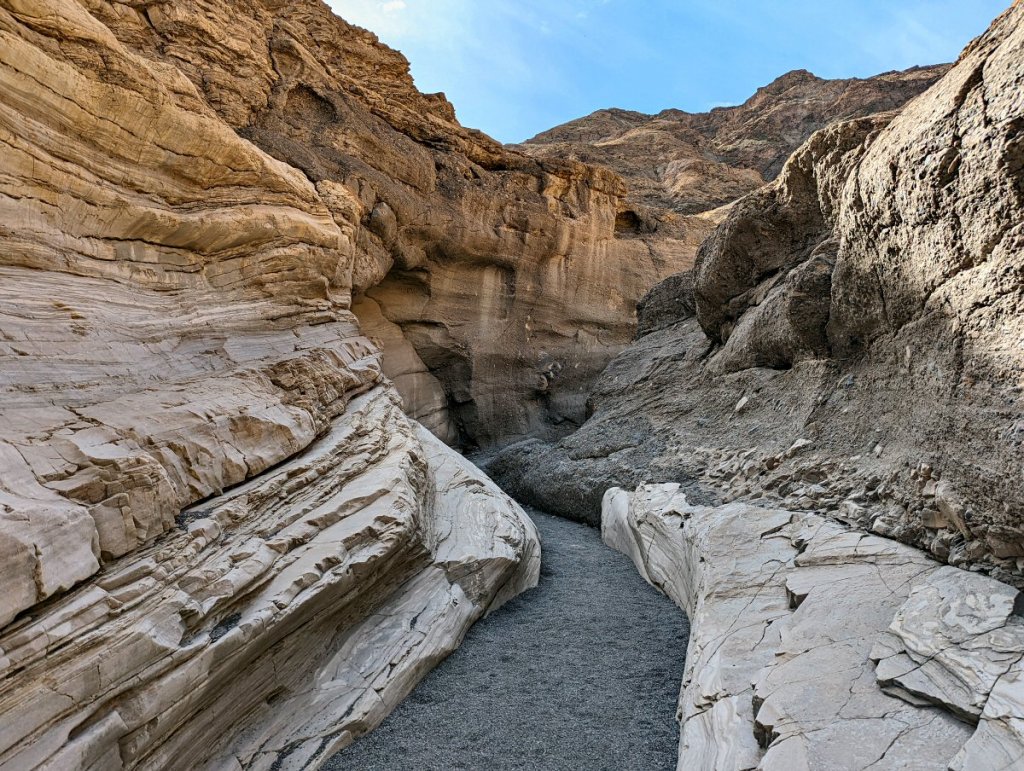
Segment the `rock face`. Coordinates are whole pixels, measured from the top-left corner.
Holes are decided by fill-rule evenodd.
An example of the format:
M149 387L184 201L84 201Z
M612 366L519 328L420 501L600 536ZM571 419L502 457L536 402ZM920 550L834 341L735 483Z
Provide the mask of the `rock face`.
M764 87L742 105L695 114L672 109L653 115L615 109L603 110L542 133L519 147L539 158L569 158L612 168L628 182L630 204L657 211L693 215L727 205L777 177L789 156L815 132L837 122L897 109L932 85L948 70L947 64L888 73L867 79L825 80L803 70L790 72Z
M695 262L698 248L724 219L731 204L778 176L787 158L816 131L834 123L899 108L935 83L949 68L943 65L885 74L862 80L823 80L803 70L790 73L761 89L743 105L696 115L671 109L654 116L618 110L603 110L541 134L516 148L544 162L581 162L605 167L618 173L626 183L626 196L618 202L615 229L621 242L642 243L667 265L688 271ZM640 310L639 333L651 332L651 319L644 316L651 303L643 299ZM573 381L576 387L588 387L593 378ZM579 403L577 399L572 421L579 420ZM657 293L680 292L662 286ZM535 430L530 436L548 439Z
M596 522L603 488L651 481L680 483L701 503L742 499L787 509L815 511L921 547L956 567L971 564L1014 584L1024 572L1024 489L1020 482L1024 411L1021 393L1024 276L1020 256L1024 247L1024 160L1021 129L1024 124L1024 7L1017 3L970 45L947 75L900 112L856 119L822 129L797 151L774 183L740 200L702 248L691 280L654 289L643 308L652 330L612 362L590 396L591 418L582 430L557 444L520 443L499 456L490 467L505 486L529 502L565 501L578 518Z
M488 446L531 436L554 438L574 429L586 420L584 395L607 364L634 336L636 303L654 283L690 267L698 247L717 218L664 216L630 205L621 178L611 171L556 157L532 158L459 125L444 95L424 95L415 90L404 57L379 44L374 36L335 18L320 0L286 4L276 0L149 2L143 5L80 0L80 5L127 49L149 62L154 78L188 109L203 110L306 180L322 211L350 236L351 269L342 281L351 285L356 316L383 335L386 371L400 375L395 381L411 415L423 418L448 443ZM781 87L740 117L715 117L723 164L761 163L772 152L728 149L746 147L754 112L775 115L769 125L750 130L761 137L802 110L809 115L802 138L819 122L900 103L925 85L929 75L919 72L840 86ZM729 200L761 183L760 172L736 172L757 179L723 194ZM689 173L710 184L719 171Z
M423 379L409 392L397 381L414 415L430 411L442 437L482 444L529 435L559 434L585 420L581 394L633 334L635 302L657 281L688 266L674 255L693 252L700 240L692 237L681 250L668 238L652 246L630 233L621 238L615 225L625 187L615 174L573 162L536 160L506 149L484 135L460 127L443 95L422 95L414 89L404 57L380 45L372 35L335 18L320 0L291 4L270 1L214 2L147 3L143 12L122 4L89 4L122 41L149 58L180 70L226 123L270 155L296 169L314 186L334 221L353 227L354 263L351 277L358 315L375 304L386 320L399 326L406 341L385 347L385 369L408 371L410 345L436 383L424 392ZM444 391L446 415L436 411L438 383ZM221 38L224 29L232 30L229 46Z
M275 99L317 100L281 73L340 67L344 51L379 53L344 72L382 90L397 67L399 91L413 93L402 62L313 3L294 5L286 22L277 3L114 3L68 0L0 0L0 585L0 768L307 767L378 723L425 671L455 646L475 619L538 580L537 534L522 511L474 468L405 416L376 347L360 330L350 297L375 269L358 197L342 184L274 158L244 136ZM423 125L449 125L445 102L419 96ZM413 381L431 399L432 380Z
M789 619L758 640L718 629L738 649L725 667L708 644L694 651L685 738L700 756L787 766L843 749L897 763L916 745L964 770L1015 754L1021 733L1019 632L1010 591L938 571L910 549L840 528L833 519L923 545L955 566L974 561L1008 575L1024 568L1020 517L1022 210L1022 5L1015 5L930 92L896 116L862 117L824 129L798 151L775 183L726 211L703 211L771 177L784 154L821 122L900 105L940 73L921 70L843 86L791 75L736 111L704 116L710 135L686 128L708 165L680 166L631 194L616 173L531 148L532 158L459 126L444 96L417 93L404 59L315 0L152 0L0 0L0 677L0 768L310 768L376 724L479 617L538 580L538 535L519 507L444 443L494 444L525 436L552 438L596 415L561 445L518 444L493 466L526 497L594 522L609 481L705 482L704 503L726 479L730 498L763 499L833 517L733 506L680 523L658 508L657 557L642 551L646 574L675 594L709 635L733 598L703 590L720 584L742 599L756 624ZM692 273L653 290L642 303L642 338L612 363L587 405L585 390L634 334L636 302L658 281L689 267L702 237L720 221ZM628 502L610 538L624 547L644 530ZM708 541L714 564L696 563L682 537ZM852 574L854 591L816 590ZM662 153L660 127L646 127L652 154ZM790 122L802 128L780 142L766 137ZM835 603L858 625L842 637ZM949 712L979 724L971 739ZM818 657L848 665L822 675Z
M1024 655L1024 620L1011 615L1018 591L987 577L937 564L916 549L857 531L814 514L769 509L736 503L714 508L691 506L677 484L640 486L634 494L613 487L603 500L602 533L607 544L631 556L641 574L689 613L692 627L679 708L681 724L679 768L758 769L1012 768L1024 755L1019 664Z
M140 5L88 0L81 5L126 48L147 61L158 81L189 109L202 109L290 169L314 194L321 212L350 234L351 270L344 280L351 284L357 315L367 311L366 324L379 327L379 316L401 329L403 340L386 334L385 370L411 376L396 381L412 415L426 416L442 438L465 444L487 444L530 435L561 435L586 419L582 396L605 365L633 337L636 301L656 282L689 266L705 230L647 241L631 229L616 228L625 188L616 174L569 161L531 159L458 124L444 95L423 95L414 88L405 58L378 43L374 36L335 17L321 0L285 4L274 0L155 2Z

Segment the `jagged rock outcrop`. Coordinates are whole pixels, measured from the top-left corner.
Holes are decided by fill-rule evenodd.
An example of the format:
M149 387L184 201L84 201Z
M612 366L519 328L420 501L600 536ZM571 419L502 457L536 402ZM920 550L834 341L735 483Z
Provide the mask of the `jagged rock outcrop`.
M691 616L691 632L679 708L681 724L679 768L757 769L1013 768L1024 755L1019 667L1024 655L1024 620L1012 614L1019 591L971 572L939 565L917 550L813 515L734 503L714 508L691 506L677 484L640 486L634 494L613 487L603 501L602 534L607 544L629 555L645 578L668 595Z
M481 133L461 128L443 95L422 95L414 88L404 57L379 44L373 35L338 20L320 0L289 4L270 0L121 3L90 0L83 5L125 45L176 79L177 98L209 109L244 138L306 177L333 220L352 230L354 311L385 334L385 369L405 375L396 381L412 416L423 416L446 442L487 446L529 436L560 437L587 418L583 394L635 332L635 303L659 280L690 267L698 247L718 220L718 214L696 217L662 216L628 204L621 178L607 170L551 156L537 159L503 147ZM787 148L825 121L901 103L927 83L928 71L832 85L799 75L793 88L778 85L737 113L712 114L722 163L745 166L782 152L766 133L802 114L801 137L783 140ZM728 200L760 183L760 172L741 171L758 179L723 195ZM718 171L686 172L708 186ZM752 135L776 149L754 150Z
M508 490L537 505L552 499L577 517L596 523L603 488L650 482L681 482L697 503L740 499L788 509L815 511L921 547L954 566L972 565L1014 584L1024 575L1024 488L1020 482L1024 415L1020 386L1024 363L1019 344L1024 328L1022 253L1024 249L1024 107L1024 6L1017 2L968 48L944 77L900 112L856 119L821 130L794 154L775 183L739 201L700 251L689 296L686 282L677 283L680 299L669 304L672 289L653 291L643 311L657 326L615 359L591 393L592 416L582 430L557 444L519 443L489 465Z
M883 74L867 79L825 80L803 70L787 73L761 89L742 105L715 109L707 113L689 113L671 108L654 116L617 109L603 110L547 131L520 145L523 150L539 158L569 158L608 167L623 176L629 187L629 203L656 211L690 215L709 211L731 203L777 177L789 156L815 132L833 123L899 108L932 85L948 70L948 64Z
M368 261L358 203L341 183L312 177L263 151L236 130L262 110L279 79L270 63L270 31L300 70L305 53L287 30L336 52L346 49L349 34L367 51L377 50L366 35L348 29L318 3L291 5L285 20L279 3L115 3L69 0L0 0L0 630L0 768L308 767L378 723L428 669L456 645L474 620L537 581L540 553L535 530L521 509L469 464L404 415L394 386L382 375L380 351L360 330L350 302ZM376 72L381 90L392 74L368 60L363 73ZM445 105L424 96L425 123Z

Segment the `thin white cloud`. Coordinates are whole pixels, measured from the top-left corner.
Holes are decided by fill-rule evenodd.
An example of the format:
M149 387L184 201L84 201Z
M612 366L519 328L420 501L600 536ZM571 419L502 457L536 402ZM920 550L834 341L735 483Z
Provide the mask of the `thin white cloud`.
M525 125L521 114L542 104L560 104L579 98L579 85L571 76L571 62L594 60L601 66L614 66L613 61L648 56L647 42L629 37L617 39L612 57L601 27L591 22L596 10L617 0L562 0L558 4L543 0L327 0L332 9L346 20L373 31L386 44L404 53L410 60L413 77L421 91L446 91L467 125L480 125L497 133L506 126ZM502 139L522 139L528 131L520 128L513 136L507 128ZM545 126L530 125L533 133ZM567 112L561 119L575 117Z
M411 40L434 36L447 36L461 32L460 20L470 2L463 0L327 0L329 4L338 15L350 22L371 30L393 47L400 48Z
M550 80L553 74L538 65L537 54L516 28L524 26L542 34L551 34L561 19L549 20L551 14L534 12L524 0L497 0L483 4L473 0L328 0L329 5L346 20L375 32L384 42L409 56L417 80L426 73L428 82L419 84L426 89L457 90L471 81L478 81L485 77L506 87L525 88ZM447 82L437 83L428 75L443 64ZM494 35L495 27L507 28L508 34Z
M895 59L903 66L937 63L942 58L950 59L955 57L963 43L961 30L953 30L942 24L933 24L926 13L894 8L890 12L891 21L880 26L875 36L867 36L865 50L880 61L891 62Z
M847 77L953 58L963 43L963 24L978 13L963 6L1003 0L902 0L898 3L858 0L822 4L819 0L684 0L649 5L615 0L368 0L326 0L341 17L370 30L409 58L416 83L424 91L446 91L464 122L498 133L504 140L520 139L526 134L610 104L652 111L665 104L694 109L726 100L738 102L786 69L805 67L824 77ZM723 72L709 77L708 68Z

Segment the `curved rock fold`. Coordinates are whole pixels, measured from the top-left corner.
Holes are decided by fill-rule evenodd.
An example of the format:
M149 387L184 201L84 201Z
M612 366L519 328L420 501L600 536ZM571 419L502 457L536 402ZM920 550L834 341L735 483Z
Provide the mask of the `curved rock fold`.
M348 194L266 154L226 122L240 102L197 88L185 37L213 32L195 4L4 0L0 9L0 502L0 768L307 768L377 724L430 668L456 647L473 621L538 581L538 534L522 510L479 472L404 414L395 386L382 374L381 351L361 330L349 306L357 261L358 220L339 215ZM254 14L217 47L219 56L249 56L262 15ZM145 42L156 27L177 28L183 45L154 55ZM227 63L215 56L202 81L216 91L230 84L210 73ZM214 3L229 19L243 13Z

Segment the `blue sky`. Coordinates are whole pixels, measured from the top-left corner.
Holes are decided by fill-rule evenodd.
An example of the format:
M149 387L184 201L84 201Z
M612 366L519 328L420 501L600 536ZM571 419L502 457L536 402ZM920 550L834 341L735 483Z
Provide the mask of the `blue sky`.
M985 30L993 18L1010 5L1007 0L327 0L339 15L372 31L409 58L417 85L425 92L444 91L455 106L461 122L507 142L520 141L553 126L608 106L651 112L670 107L693 111L742 102L760 86L791 69L805 68L824 78L863 77L889 70L953 60L968 41Z

